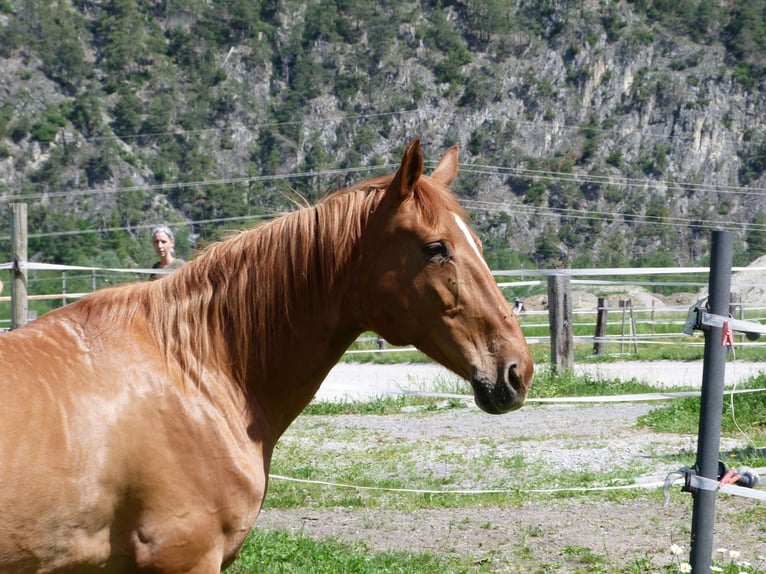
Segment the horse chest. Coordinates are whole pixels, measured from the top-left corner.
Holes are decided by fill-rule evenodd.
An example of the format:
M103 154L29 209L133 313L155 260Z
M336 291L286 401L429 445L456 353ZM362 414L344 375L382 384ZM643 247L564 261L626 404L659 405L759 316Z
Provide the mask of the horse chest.
M21 515L16 525L12 517L6 527L15 535L0 542L0 572L4 571L3 552L15 552L8 544L25 536L24 546L30 549L30 563L45 564L59 572L75 571L84 564L97 565L104 572L132 572L141 567L159 572L185 571L208 559L219 564L233 558L255 521L265 492L266 473L261 444L249 437L244 424L237 423L240 412L223 410L195 391L166 389L161 393L148 393L138 396L100 396L96 393L81 399L73 410L45 417L46 436L61 436L44 448L24 448L38 457L23 465L7 458L6 472L12 471L12 492L2 493L0 500L27 500L26 509L34 508L35 522L28 522ZM39 568L14 565L14 572L36 572ZM42 419L33 426L43 427Z

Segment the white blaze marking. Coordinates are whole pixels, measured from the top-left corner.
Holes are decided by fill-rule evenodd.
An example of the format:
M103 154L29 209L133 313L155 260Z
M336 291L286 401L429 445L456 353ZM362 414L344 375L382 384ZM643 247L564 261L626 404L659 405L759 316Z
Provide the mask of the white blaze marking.
M468 227L461 217L457 214L453 214L460 229L463 232L474 251L477 256L489 271L489 268L481 253L477 244Z

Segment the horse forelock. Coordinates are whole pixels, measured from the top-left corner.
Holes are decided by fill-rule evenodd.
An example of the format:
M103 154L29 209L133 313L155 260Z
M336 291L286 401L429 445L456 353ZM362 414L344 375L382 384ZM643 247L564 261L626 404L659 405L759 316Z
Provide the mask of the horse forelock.
M426 176L420 176L414 190L414 199L418 207L418 212L424 224L433 227L447 214L454 214L464 219L468 218L464 208L460 205L456 196L449 187Z

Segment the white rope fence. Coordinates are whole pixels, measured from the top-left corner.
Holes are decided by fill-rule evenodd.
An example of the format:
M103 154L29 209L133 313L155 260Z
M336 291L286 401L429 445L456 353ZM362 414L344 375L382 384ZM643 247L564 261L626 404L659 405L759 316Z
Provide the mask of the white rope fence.
M585 493L634 490L638 489L647 490L665 489L684 477L672 472L667 478L663 479L659 477L645 482L636 482L629 484L586 487L525 488L487 489L436 489L402 488L362 485L311 479L302 479L276 474L269 474L270 479L302 484L322 486L342 489L409 494L416 494L474 496L498 494L538 494ZM766 502L766 491L738 486L731 484L724 484L701 477L696 477L692 479L695 487L719 491L727 494L755 499ZM761 483L766 476L766 467L747 469L758 477Z

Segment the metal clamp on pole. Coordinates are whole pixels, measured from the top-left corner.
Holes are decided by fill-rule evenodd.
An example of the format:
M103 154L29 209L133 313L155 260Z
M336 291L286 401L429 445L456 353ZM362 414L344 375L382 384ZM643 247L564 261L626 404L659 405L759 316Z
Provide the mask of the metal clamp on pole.
M723 461L718 461L718 474L715 480L710 479L700 476L697 465L691 467L685 466L667 476L663 487L664 507L669 504L669 490L675 481L684 478L684 484L681 488L682 492L688 492L694 494L701 490L716 492L720 491L728 493L762 500L766 500L766 493L751 490L759 484L759 477L756 471L747 467L733 468L727 468Z
M692 336L695 330L701 330L705 331L712 327L722 328L725 336L732 331L744 333L747 339L753 341L757 340L761 334L766 334L766 326L762 325L756 321L740 320L715 314L709 312L707 296L700 299L690 307L687 319L683 329L684 334ZM726 340L721 342L725 344Z
M663 506L668 506L670 498L670 487L679 479L684 478L685 484L682 490L686 491L687 484L689 483L689 474L696 471L687 466L685 466L676 471L668 474L664 482L663 491L663 495L664 501Z
M703 326L701 322L701 312L707 308L707 296L696 301L689 309L688 316L683 329L683 333L689 336L693 336L695 330L703 330Z

